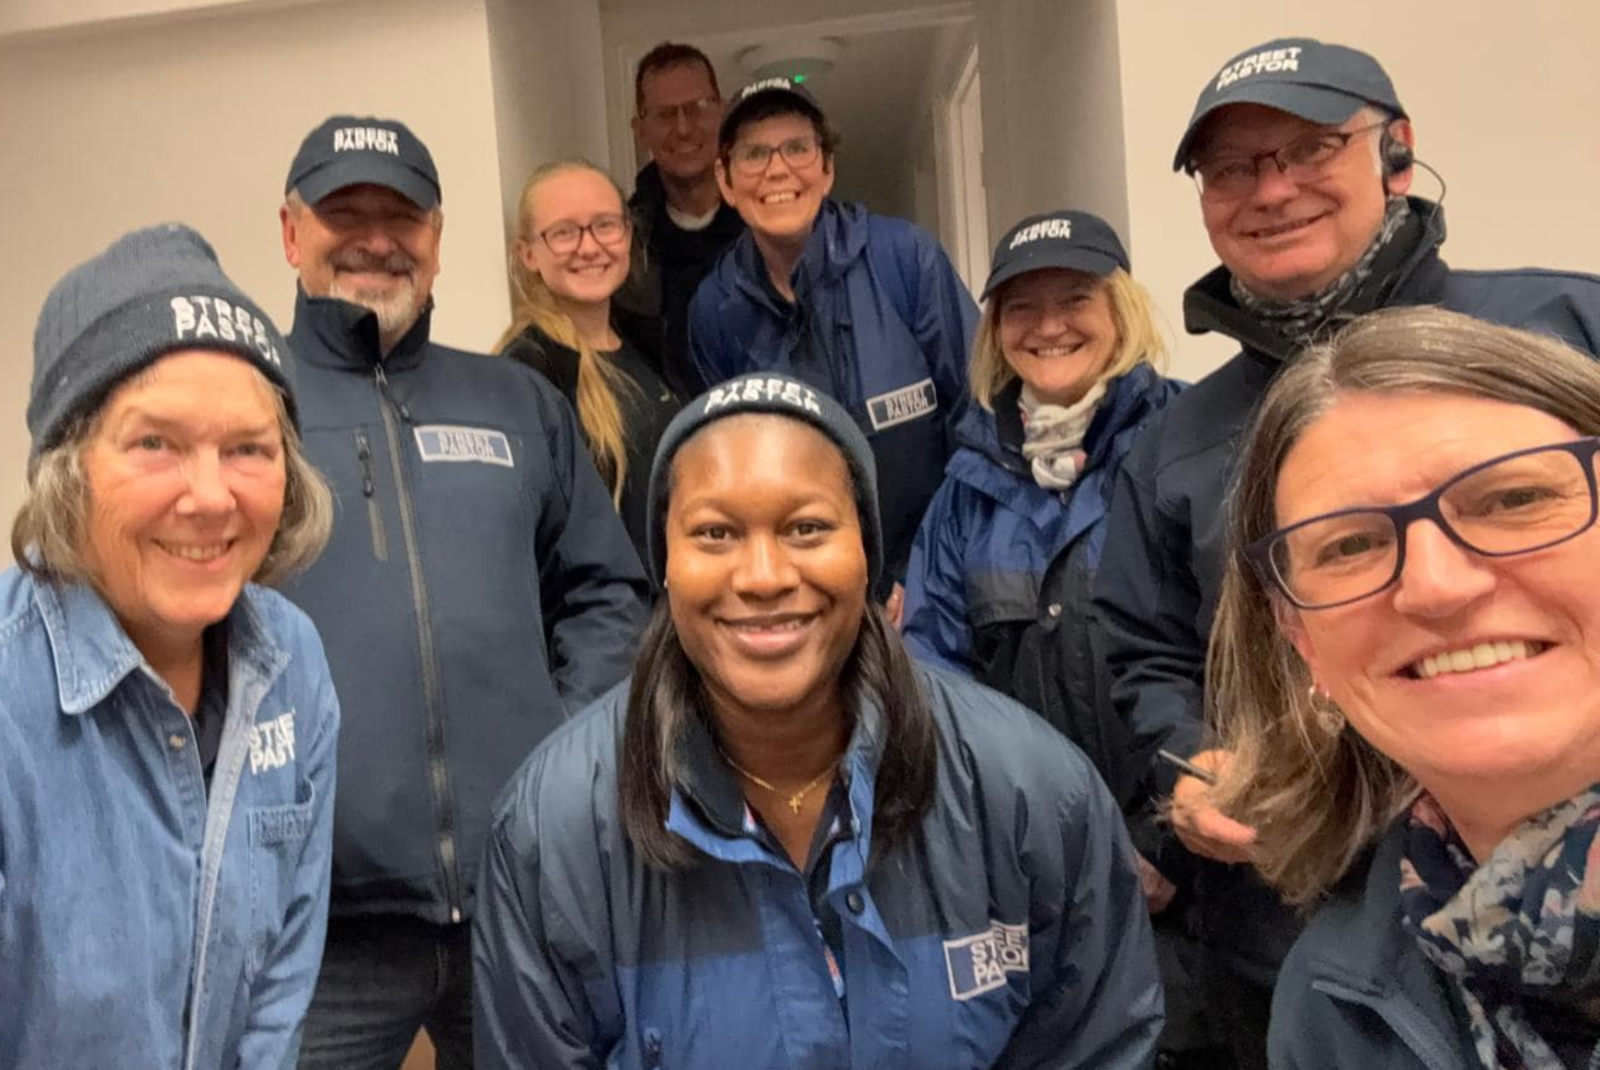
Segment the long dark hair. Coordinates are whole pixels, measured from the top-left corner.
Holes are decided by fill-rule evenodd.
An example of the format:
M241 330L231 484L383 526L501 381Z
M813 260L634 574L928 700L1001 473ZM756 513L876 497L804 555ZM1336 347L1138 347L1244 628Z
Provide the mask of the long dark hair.
M659 600L641 642L629 691L619 772L619 807L624 830L647 863L669 868L685 864L693 857L687 843L665 828L671 794L683 770L679 748L691 717L708 717L709 706L699 672L684 653L666 599ZM870 700L882 710L884 729L876 775L872 854L876 860L910 838L932 802L937 772L937 736L927 699L900 638L883 617L878 605L867 603L856 643L841 672L841 691L848 710Z

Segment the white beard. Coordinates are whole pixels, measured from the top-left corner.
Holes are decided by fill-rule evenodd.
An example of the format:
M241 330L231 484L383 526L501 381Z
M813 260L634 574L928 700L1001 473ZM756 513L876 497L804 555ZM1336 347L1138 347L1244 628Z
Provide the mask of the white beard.
M365 307L374 313L377 319L381 337L395 339L410 329L420 315L422 302L418 299L414 282L409 276L400 278L397 285L389 290L345 288L336 272L330 287L329 296Z

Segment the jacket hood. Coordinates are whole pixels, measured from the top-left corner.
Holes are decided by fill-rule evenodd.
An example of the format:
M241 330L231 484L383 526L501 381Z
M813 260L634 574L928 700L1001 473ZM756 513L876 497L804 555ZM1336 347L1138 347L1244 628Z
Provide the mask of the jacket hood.
M827 197L822 203L801 258L794 271L793 287L800 304L812 290L825 288L837 282L856 261L864 256L870 232L868 210L859 203L842 204ZM718 261L708 280L722 302L736 295L743 296L778 318L788 315L793 308L779 296L767 277L766 267L752 232L747 228Z
M1352 297L1345 310L1352 316L1387 305L1392 294L1402 290L1417 296L1406 303L1434 303L1440 298L1449 271L1437 254L1447 234L1441 205L1424 199L1411 197L1411 215L1385 251L1380 252L1370 277ZM1244 347L1280 361L1288 359L1301 347L1270 329L1236 302L1230 290L1232 273L1221 264L1185 290L1183 305L1185 327L1189 334L1219 333L1238 341Z

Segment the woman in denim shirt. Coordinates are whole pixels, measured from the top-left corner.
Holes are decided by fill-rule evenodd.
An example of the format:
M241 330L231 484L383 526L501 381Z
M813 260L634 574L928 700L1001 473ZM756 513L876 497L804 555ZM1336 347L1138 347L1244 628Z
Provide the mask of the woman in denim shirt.
M279 579L311 561L326 540L332 508L327 488L299 451L285 343L266 317L224 276L208 243L188 228L170 225L132 233L63 278L47 298L36 329L34 375L27 416L32 441L26 497L11 532L17 567L0 574L0 1034L0 1066L11 1068L142 1066L170 1068L293 1067L325 928L338 709L319 639L306 617L279 596L251 584Z

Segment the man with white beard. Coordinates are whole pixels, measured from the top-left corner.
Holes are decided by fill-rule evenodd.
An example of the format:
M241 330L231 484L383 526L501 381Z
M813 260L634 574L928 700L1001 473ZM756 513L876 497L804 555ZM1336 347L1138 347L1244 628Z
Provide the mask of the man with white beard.
M428 1029L442 1070L472 1066L470 922L490 805L500 786L544 735L628 672L648 590L638 558L580 437L573 411L551 383L521 364L450 349L428 337L443 220L439 178L430 152L405 125L391 120L335 116L308 134L290 169L280 216L285 255L300 277L291 347L298 388L315 396L301 406L306 451L333 488L339 506L329 547L317 564L284 591L317 623L342 706L330 919L321 972L305 1027L300 1066L309 1070L395 1070L420 1027Z

